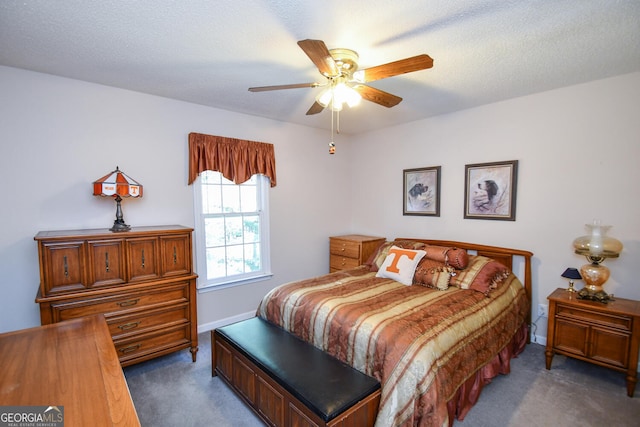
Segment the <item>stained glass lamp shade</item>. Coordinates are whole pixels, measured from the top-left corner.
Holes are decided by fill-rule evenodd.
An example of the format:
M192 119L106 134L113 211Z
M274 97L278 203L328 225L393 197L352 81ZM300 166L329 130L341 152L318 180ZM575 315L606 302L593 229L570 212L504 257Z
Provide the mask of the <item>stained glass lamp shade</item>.
M105 196L114 197L117 204L116 213L116 219L113 226L110 230L115 232L128 231L131 227L124 222L121 206L122 197L142 197L143 191L142 185L117 168L108 174L97 180L93 184L93 196Z

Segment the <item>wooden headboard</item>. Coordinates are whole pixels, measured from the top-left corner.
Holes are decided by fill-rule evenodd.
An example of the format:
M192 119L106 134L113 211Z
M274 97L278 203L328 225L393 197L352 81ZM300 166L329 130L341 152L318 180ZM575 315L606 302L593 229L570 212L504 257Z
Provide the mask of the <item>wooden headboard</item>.
M397 238L394 240L408 240L421 242L430 245L445 246L454 247L468 251L475 251L477 255L480 255L492 258L508 267L512 271L514 257L522 257L524 260L524 276L522 280L530 305L532 300L532 288L531 265L532 252L523 250L484 245L472 243L453 241L410 238ZM529 309L527 316L527 324L531 325L531 309Z

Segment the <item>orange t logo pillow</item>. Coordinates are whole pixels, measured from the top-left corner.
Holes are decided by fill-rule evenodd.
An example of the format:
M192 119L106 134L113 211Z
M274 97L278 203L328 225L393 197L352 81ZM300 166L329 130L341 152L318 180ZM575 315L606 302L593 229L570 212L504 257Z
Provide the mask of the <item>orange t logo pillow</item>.
M406 285L411 285L417 264L427 253L422 250L414 250L404 249L393 245L389 250L388 254L376 275L378 277L390 278Z
M388 254L396 254L391 263L386 267L386 271L396 273L400 273L400 269L398 268L398 264L402 256L408 256L409 260L413 260L417 255L417 251L398 248L397 249L391 248Z

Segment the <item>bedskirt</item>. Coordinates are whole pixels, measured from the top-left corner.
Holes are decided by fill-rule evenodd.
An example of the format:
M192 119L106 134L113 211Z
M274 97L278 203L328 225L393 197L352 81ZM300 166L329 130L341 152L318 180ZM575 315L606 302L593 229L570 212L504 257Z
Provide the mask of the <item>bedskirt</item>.
M529 328L527 324L523 323L510 342L487 364L479 369L460 386L453 396L447 403L449 427L453 426L454 418L462 422L470 410L477 402L484 386L490 383L492 379L501 374L504 375L510 373L510 361L524 351L528 340Z

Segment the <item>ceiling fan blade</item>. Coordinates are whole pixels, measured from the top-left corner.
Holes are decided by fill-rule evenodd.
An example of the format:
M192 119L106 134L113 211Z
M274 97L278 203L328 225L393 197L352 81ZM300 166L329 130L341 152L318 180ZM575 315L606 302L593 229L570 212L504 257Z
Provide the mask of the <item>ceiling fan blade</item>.
M384 91L365 85L357 85L353 87L363 98L367 100L386 107L390 108L398 104L402 101L402 98Z
M251 92L256 92L267 91L287 89L302 88L314 88L319 86L321 84L315 83L300 83L302 84L297 84L277 85L273 86L251 87L248 90Z
M333 77L338 75L339 71L334 60L324 42L320 40L305 39L297 42L300 47L308 56L322 74L328 77Z
M317 114L323 111L324 109L324 107L316 101L309 109L306 114L307 115L312 115Z
M417 71L430 68L433 66L433 59L425 54L415 56L358 71L354 75L355 80L362 83L374 81L398 75Z

